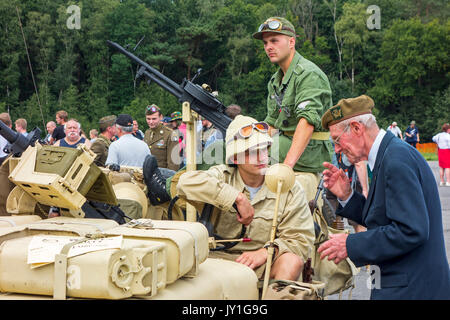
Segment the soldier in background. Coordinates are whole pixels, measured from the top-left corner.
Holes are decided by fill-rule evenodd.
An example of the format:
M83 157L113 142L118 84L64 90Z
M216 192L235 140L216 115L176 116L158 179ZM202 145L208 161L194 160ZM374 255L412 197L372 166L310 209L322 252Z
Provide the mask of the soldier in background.
M112 115L104 117L99 120L99 126L100 134L91 147L91 150L97 155L93 162L98 166L104 167L106 160L108 156L108 150L111 143L111 139L116 135L116 128L115 126L116 116Z
M161 168L165 168L176 171L180 168L179 145L179 138L176 132L162 124L162 114L159 107L153 104L146 107L146 120L149 127L145 132L144 136L144 140L149 147L152 155L156 158L158 166Z

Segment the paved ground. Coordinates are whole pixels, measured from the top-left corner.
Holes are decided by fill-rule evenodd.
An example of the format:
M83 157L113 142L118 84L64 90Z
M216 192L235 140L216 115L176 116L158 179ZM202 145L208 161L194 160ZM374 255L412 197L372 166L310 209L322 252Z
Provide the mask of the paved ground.
M450 187L438 187L439 193L441 201L443 221L444 234L447 254L447 258L450 264ZM365 268L361 268L355 279L356 286L352 291L350 296L350 289L343 292L342 296L341 298L345 300L351 298L353 300L368 300L370 297L370 292L367 285L368 273ZM430 161L428 162L434 173L436 178L436 182L439 186L439 169L437 161ZM328 297L329 300L338 300L340 295L336 294Z

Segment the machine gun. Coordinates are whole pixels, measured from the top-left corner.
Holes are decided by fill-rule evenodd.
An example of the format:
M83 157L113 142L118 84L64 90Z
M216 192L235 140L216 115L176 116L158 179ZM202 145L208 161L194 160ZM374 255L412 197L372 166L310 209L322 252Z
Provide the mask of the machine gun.
M142 76L146 77L149 83L153 81L161 87L176 97L179 102L189 102L191 109L211 122L225 136L226 130L232 120L225 114L225 106L213 95L205 88L198 85L187 79L183 79L182 83L178 84L164 75L136 56L128 51L117 43L107 40L108 45L112 47L129 58L140 66L135 78L139 80ZM197 73L193 80L197 77L199 73Z
M20 156L29 146L34 146L35 142L39 139L41 134L41 130L37 127L32 130L26 137L23 135L14 131L1 121L0 122L0 135L4 137L9 143L4 149L4 153L12 154L16 156Z

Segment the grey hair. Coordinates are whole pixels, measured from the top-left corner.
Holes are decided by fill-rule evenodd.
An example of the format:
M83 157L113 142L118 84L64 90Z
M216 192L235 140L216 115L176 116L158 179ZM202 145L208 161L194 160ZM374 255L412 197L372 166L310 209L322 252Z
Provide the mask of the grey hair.
M365 127L370 128L377 126L376 119L374 115L372 114L364 114L362 115L356 116L342 121L337 124L337 127L340 129L346 128L352 121L355 121L360 123L364 125Z
M132 133L133 129L133 126L122 126L118 124L116 124L116 127L121 130L125 132Z
M75 119L72 118L68 120L64 125L64 130L66 130L67 124L69 121L73 121L77 123L78 125L78 129L81 130L81 123L79 122Z

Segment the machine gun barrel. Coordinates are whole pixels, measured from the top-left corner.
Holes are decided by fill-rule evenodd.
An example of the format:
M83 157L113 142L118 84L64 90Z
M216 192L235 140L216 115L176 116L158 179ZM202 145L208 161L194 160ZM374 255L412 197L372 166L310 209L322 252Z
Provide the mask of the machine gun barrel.
M225 106L215 97L209 92L191 81L184 79L182 83L178 84L158 71L147 63L136 56L118 44L109 40L107 40L108 45L120 52L139 65L140 67L137 73L136 78L144 76L149 80L154 82L177 98L179 102L189 102L191 109L212 123L216 128L222 132L224 137L231 120L225 113Z
M11 129L5 124L0 120L0 135L4 137L9 143L5 148L6 153L10 153L16 155L20 155L24 151L31 145L34 146L35 141L40 138L41 131L38 127L29 133L27 137L19 133L15 132Z

